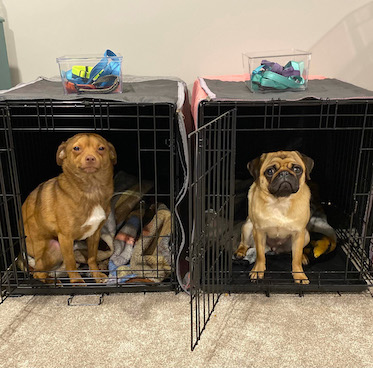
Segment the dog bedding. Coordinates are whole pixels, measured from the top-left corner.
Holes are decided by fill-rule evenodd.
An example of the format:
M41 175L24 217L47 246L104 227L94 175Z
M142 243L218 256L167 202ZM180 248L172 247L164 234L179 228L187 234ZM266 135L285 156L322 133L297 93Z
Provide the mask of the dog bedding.
M112 211L102 230L101 238L106 244L110 250L110 256L108 266L110 272L108 283L124 283L130 280L133 281L137 279L145 280L149 282L160 282L170 276L171 268L171 252L170 248L171 228L171 212L164 204L159 203L148 206L144 200L144 195L152 189L153 185L149 180L138 184L135 178L123 172L119 172L114 179L114 193L112 201Z
M171 214L168 208L161 203L156 209L154 205L150 208L154 215L149 223L145 225L138 239L133 246L133 251L127 263L127 258L123 258L122 264L115 263L116 258L114 253L110 258L109 265L110 274L108 283L122 283L133 280L138 279L156 282L160 282L170 276L171 272L171 253L170 248L171 226Z

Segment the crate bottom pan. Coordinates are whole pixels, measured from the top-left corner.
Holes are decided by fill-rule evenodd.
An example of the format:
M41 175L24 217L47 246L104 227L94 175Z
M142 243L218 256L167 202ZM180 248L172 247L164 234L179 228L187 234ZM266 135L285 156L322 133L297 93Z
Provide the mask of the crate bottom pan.
M29 275L19 270L17 273L5 271L1 273L2 285L2 294L15 295L60 295L83 294L102 294L132 292L156 292L175 291L177 287L174 281L167 279L161 282L146 282L140 281L123 283L115 282L112 284L94 282L93 279L87 276L82 271L81 274L85 282L85 286L70 284L68 277L59 277L51 278L51 283L45 283L34 279Z
M228 287L230 292L237 291L255 291L255 289L269 289L273 291L295 291L299 290L310 291L341 291L360 292L368 289L368 280L364 279L362 272L355 268L352 262L348 262L348 267L346 272L346 254L340 246L333 253L325 256L325 259L303 267L305 272L311 282L307 285L300 285L295 283L291 274L291 255L287 254L272 256L267 256L267 270L264 279L256 282L250 281L249 276L250 270L254 266L246 261L232 262L233 274L232 279Z
M248 261L240 260L234 260L232 263L232 272L224 274L216 270L208 273L206 266L205 272L202 272L199 286L203 292L211 293L221 292L225 293L256 292L298 293L299 292L361 292L369 290L373 285L373 272L369 270L369 263L368 259L361 260L361 255L358 249L346 242L347 235L347 230L342 230L339 236L339 244L334 252L322 256L317 260L303 267L305 272L311 282L306 285L298 284L294 282L291 272L291 254L270 255L266 255L267 267L264 278L260 280L251 281L249 275L254 263L250 264ZM225 262L222 258L221 263Z

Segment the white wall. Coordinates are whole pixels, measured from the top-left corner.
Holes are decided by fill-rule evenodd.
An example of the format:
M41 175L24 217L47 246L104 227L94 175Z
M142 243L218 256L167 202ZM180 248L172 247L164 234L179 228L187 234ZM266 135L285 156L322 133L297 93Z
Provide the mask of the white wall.
M245 51L270 50L289 48L298 48L312 51L311 74L320 74L341 79L373 90L373 2L369 0L280 0L253 1L247 0L25 0L0 0L0 15L6 19L5 31L13 84L32 80L39 76L53 76L59 74L55 58L67 54L102 53L107 47L124 56L125 74L142 75L173 75L184 79L190 87L196 77L204 75L242 74L241 53Z

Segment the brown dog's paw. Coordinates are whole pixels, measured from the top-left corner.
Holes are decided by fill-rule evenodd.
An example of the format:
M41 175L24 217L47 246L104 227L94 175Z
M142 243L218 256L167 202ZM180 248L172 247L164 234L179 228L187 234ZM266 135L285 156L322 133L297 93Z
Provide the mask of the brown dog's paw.
M298 273L293 273L293 276L295 283L302 284L308 284L310 283L308 278L304 273L300 272Z
M242 259L246 256L248 248L247 246L240 244L236 251L234 253L235 258L238 259Z
M239 259L243 259L246 255L246 253L243 253L237 250L234 254L235 258L239 260Z
M42 282L46 284L51 285L62 286L62 282L55 276L47 274L49 273L44 272L32 271L31 273L34 279Z
M91 272L91 276L94 278L96 283L105 283L107 280L108 279L107 275L101 272Z
M48 281L52 280L48 277L48 273L44 272L35 271L31 272L31 273L34 279L38 280L44 283L51 283Z
M71 286L86 286L86 284L83 278L79 275L74 275L74 277L70 277L70 283L74 285Z

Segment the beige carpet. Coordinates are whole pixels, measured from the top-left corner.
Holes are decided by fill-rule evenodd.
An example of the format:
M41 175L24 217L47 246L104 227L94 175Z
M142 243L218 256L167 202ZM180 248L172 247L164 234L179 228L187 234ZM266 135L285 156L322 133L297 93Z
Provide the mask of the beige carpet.
M99 306L84 305L67 306L67 296L27 296L6 299L0 307L0 367L34 368L75 367L83 368L164 367L201 367L300 368L304 367L363 368L373 367L373 299L370 294L336 294L306 295L302 298L296 295L273 295L269 298L259 294L223 295L197 347L192 353L190 349L190 319L189 298L186 294L162 293L116 294L105 296L103 304ZM73 304L97 302L97 296L88 296L75 298Z

